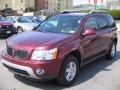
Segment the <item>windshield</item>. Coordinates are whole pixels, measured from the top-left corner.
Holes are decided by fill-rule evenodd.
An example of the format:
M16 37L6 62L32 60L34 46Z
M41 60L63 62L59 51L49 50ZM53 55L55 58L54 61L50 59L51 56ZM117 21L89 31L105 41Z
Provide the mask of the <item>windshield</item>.
M24 16L18 16L20 17L16 17L16 18L19 23L32 23L32 21L28 18Z
M5 21L5 18L1 16L0 17L0 21Z
M33 22L38 23L36 22L41 22L44 21L40 18L36 16L25 16L28 18Z
M38 30L42 32L46 32L61 33L66 33L71 34L75 33L77 29L79 24L80 24L81 20L82 17L80 16L66 16L62 15L64 16L60 15L55 15L57 16L53 16L48 19L41 24L37 29Z

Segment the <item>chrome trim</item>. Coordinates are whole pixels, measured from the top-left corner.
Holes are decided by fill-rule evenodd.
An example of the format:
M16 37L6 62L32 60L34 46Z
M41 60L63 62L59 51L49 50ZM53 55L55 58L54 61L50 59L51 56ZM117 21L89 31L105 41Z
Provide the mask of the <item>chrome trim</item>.
M37 79L41 79L37 77L33 71L32 68L25 66L14 64L7 61L3 59L1 59L1 61L2 63L14 68L22 70L27 71L30 76L26 76L27 77L36 78ZM16 74L18 74L17 72ZM26 75L22 75L24 76ZM14 73L15 73L15 72L14 71ZM20 73L20 75L21 75L21 74Z

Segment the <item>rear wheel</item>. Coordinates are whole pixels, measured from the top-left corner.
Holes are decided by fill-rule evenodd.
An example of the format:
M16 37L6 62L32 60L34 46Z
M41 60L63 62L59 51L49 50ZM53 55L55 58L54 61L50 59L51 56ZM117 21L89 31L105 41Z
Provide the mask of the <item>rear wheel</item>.
M67 85L72 84L75 80L79 71L79 63L76 57L70 55L66 57L63 63L59 77L57 79L58 83L60 83L62 85Z
M116 43L117 42L113 41L110 48L108 53L106 55L106 59L107 59L111 60L115 58L116 54Z

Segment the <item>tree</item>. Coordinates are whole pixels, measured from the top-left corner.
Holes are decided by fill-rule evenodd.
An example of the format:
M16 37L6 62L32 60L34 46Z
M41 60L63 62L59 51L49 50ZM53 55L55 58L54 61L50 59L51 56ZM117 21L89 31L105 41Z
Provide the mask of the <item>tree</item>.
M7 8L0 11L2 12L4 16L11 15L14 13L14 10L10 8Z

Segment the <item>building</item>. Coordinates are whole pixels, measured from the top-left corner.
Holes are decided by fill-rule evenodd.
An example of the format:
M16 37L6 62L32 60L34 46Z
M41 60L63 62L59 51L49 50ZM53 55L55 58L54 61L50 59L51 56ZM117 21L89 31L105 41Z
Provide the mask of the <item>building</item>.
M35 0L35 9L36 11L45 9L45 0Z
M107 9L120 9L120 0L107 0L107 7L106 5Z
M25 0L25 8L30 8L31 6L33 9L35 5L34 0ZM38 0L38 1L39 1L40 0Z
M58 0L53 0L55 1L51 0L46 0L46 9L48 9L48 11L55 12L53 11L58 10Z
M68 10L73 9L73 0L59 0L60 4L60 10L67 10L70 9Z
M24 11L25 9L25 0L0 0L0 10L7 8L10 8L17 11Z
M77 11L84 10L94 10L95 8L95 6L90 4L83 4L81 5L77 5L72 8Z
M73 0L35 0L35 9L38 10L42 10L46 9L51 12L53 12L57 10L61 10L72 9L73 7Z

